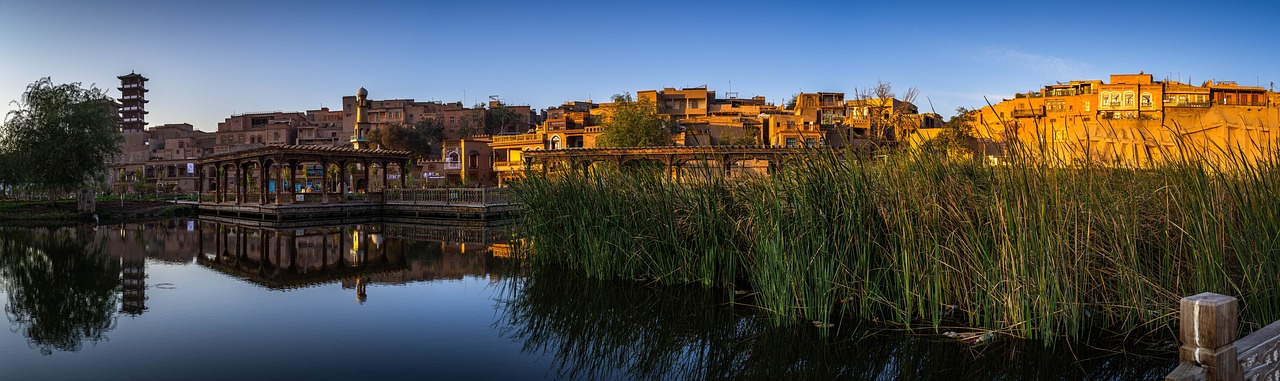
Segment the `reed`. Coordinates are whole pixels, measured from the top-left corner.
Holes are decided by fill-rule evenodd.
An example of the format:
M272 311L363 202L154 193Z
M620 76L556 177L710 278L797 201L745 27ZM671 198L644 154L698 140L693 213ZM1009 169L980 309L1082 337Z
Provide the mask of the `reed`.
M589 171L568 171L531 176L516 187L522 201L525 233L531 239L536 264L563 267L599 278L649 279L666 284L696 283L726 289L745 284L754 294L753 302L779 325L791 325L802 319L823 325L842 314L935 329L959 322L971 328L1048 341L1084 337L1100 330L1123 332L1170 328L1179 297L1209 291L1241 296L1245 303L1245 329L1280 319L1280 262L1280 168L1274 155L1246 159L1230 150L1187 151L1139 168L1121 163L1063 163L1026 151L997 166L920 151L905 151L871 159L852 152L817 151L796 157L772 175L727 178L719 173L687 174L676 179L658 170L595 166Z

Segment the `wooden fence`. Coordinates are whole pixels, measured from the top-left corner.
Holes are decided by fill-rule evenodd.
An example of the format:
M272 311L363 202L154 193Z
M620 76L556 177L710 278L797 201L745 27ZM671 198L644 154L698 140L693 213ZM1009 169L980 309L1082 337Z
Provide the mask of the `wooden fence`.
M1280 380L1280 321L1275 322L1244 337L1237 339L1239 300L1233 297L1211 293L1204 293L1182 298L1180 302L1180 326L1179 335L1183 345L1179 350L1180 365L1166 377L1165 381L1189 381L1196 380L1219 381L1250 380Z
M387 189L385 195L385 202L392 203L433 204L454 205L485 205L506 204L511 202L510 192L504 189L474 188L441 188L439 189Z

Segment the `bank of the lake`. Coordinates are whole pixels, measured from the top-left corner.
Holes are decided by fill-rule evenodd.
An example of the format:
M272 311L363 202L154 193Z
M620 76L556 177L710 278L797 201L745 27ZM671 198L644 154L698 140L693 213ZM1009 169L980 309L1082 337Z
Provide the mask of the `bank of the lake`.
M76 200L56 200L52 205L46 200L8 200L0 201L0 226L58 226L71 225L88 222L110 223L140 221L191 215L195 214L195 207L166 200L124 200L100 197L97 201L94 212L78 212Z
M1156 341L1172 338L1179 297L1207 291L1239 296L1244 302L1242 330L1249 331L1280 318L1280 296L1276 282L1280 269L1280 169L1274 157L1243 163L1226 154L1197 160L1145 163L1143 167L1060 163L1029 156L994 165L924 152L907 152L874 157L826 151L796 157L770 176L725 178L710 164L711 174L688 170L677 180L639 164L620 169L610 163L598 163L589 169L530 176L517 186L535 262L604 279L643 279L665 284L698 283L723 292L744 291L755 294L755 306L768 313L776 325L828 324L849 316L942 333L951 325L1050 343L1058 339L1154 333Z

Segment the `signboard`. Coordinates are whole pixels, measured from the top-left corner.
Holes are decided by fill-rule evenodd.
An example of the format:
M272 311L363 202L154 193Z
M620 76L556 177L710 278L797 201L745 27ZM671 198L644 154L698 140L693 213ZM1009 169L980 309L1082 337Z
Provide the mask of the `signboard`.
M190 174L194 174L195 172L195 167L194 163L188 163L186 164L187 168L187 173Z

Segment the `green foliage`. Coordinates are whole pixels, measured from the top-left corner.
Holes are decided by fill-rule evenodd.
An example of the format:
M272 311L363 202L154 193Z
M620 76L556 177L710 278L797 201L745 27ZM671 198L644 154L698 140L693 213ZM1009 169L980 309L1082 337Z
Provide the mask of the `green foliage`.
M410 126L405 126L398 124L387 125L380 129L371 131L367 139L384 149L410 151L413 157L420 159L428 157L434 148L438 148L440 143L444 140L444 127L434 119L425 119Z
M476 105L477 111L463 115L458 119L459 126L457 130L458 137L463 139L478 135L485 133L485 123L483 110L479 110L484 105Z
M720 174L679 178L594 166L586 177L576 170L531 176L518 185L536 264L557 266L603 278L654 279L662 283L698 283L714 286L750 285L757 306L771 315L779 326L814 320L824 322L846 315L935 329L956 324L1051 342L1059 338L1081 338L1100 331L1139 332L1171 327L1180 297L1208 291L1238 296L1246 302L1243 324L1256 328L1280 318L1280 264L1273 259L1280 254L1280 164L1275 154L1253 161L1223 163L1232 170L1206 168L1203 157L1167 161L1144 169L1083 164L1064 168L1030 157L1015 157L998 166L911 150L868 161L852 153L818 153L796 157L772 176L723 181Z
M485 114L485 134L494 135L505 133L524 133L528 131L527 116L521 115L505 105L500 105L490 109Z
M936 136L925 143L924 150L934 152L946 152L961 151L969 148L971 143L975 140L970 122L972 118L970 114L971 110L964 107L960 107L956 109L956 114L943 124L943 131Z
M0 175L48 191L51 197L96 181L105 180L109 167L108 160L121 153L119 146L124 137L117 131L117 123L112 100L106 96L105 92L94 87L83 88L77 83L56 85L47 77L30 84L18 103L18 108L9 113L0 133L0 150L6 158L8 170Z
M670 133L670 127L665 118L660 115L656 104L646 99L638 101L633 100L630 94L614 96L614 108L602 125L601 133L597 139L597 145L601 147L628 147L667 146L672 144Z

